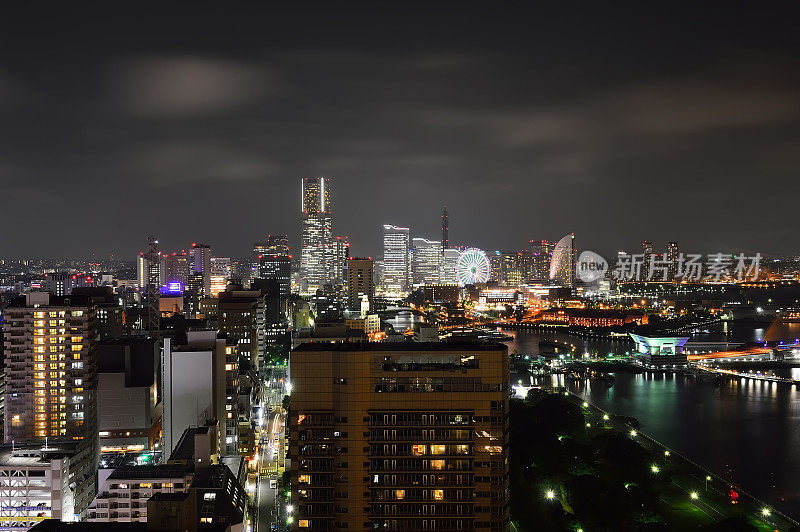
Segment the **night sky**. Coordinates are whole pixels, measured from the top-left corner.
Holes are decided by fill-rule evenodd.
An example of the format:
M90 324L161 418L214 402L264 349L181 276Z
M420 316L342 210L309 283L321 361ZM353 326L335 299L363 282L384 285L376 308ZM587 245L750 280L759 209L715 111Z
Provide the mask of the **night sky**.
M314 3L278 5L188 2L135 4L136 9L108 11L102 4L66 3L24 12L6 5L0 23L0 257L106 257L110 252L129 259L145 246L147 233L157 233L164 249L181 249L196 240L211 243L217 256L243 257L265 233L288 233L296 252L299 238L300 176L323 175L333 177L334 232L351 236L353 254L380 256L381 223L410 226L413 235L439 239L439 214L445 202L450 212L450 241L494 250L524 248L530 239L554 239L574 231L579 249L632 251L646 238L663 250L666 240L678 240L685 252L743 251L782 255L798 253L800 178L800 35L797 12L777 3L530 3L393 3Z

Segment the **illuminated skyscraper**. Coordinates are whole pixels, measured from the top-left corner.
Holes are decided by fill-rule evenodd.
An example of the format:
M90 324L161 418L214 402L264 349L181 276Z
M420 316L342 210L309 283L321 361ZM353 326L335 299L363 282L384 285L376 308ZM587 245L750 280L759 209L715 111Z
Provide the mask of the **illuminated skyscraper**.
M301 208L303 213L301 243L302 247L300 261L301 293L307 294L315 292L317 288L332 280L334 268L330 193L330 179L323 177L311 178L307 177L302 179L301 201Z
M569 234L562 238L555 247L552 254L549 277L551 281L566 287L570 287L574 285L576 264L576 260L574 240L574 234Z
M442 284L457 284L456 269L457 262L460 255L460 252L456 249L449 248L443 250L441 263L440 264L440 271L439 282Z
M679 249L678 242L673 241L667 243L666 261L669 261L668 272L668 280L675 280L677 276L678 259L679 255Z
M290 252L289 251L288 236L284 234L277 234L275 235L269 234L263 242L256 242L253 246L253 258L256 263L259 261L260 255L278 255L289 256Z
M423 238L412 238L413 250L411 268L413 285L435 284L439 283L440 267L442 256L442 243L438 241L434 241Z
M386 224L383 228L383 244L384 252L382 285L384 292L392 294L402 294L407 292L409 287L409 229Z
M650 262L653 255L653 245L651 241L645 241L642 243L643 253L642 276L642 280L646 281L650 279Z
M348 265L348 260L350 256L350 245L348 236L337 236L333 241L333 255L334 259L333 268L333 279L334 283L344 285L346 280L346 274L345 270Z
M203 281L203 295L208 297L211 293L211 246L206 244L197 243L193 243L189 255L189 273L201 273Z
M5 441L45 440L88 441L94 438L99 453L95 397L96 391L97 365L95 348L97 335L96 311L89 297L73 296L58 297L45 292L31 292L15 301L6 311L4 324L6 381L5 386Z
M161 280L161 286L168 286L172 283L179 283L183 289L186 285L189 271L188 256L186 252L163 253L161 259L160 274Z
M528 277L535 279L549 279L550 265L552 258L553 251L555 247L555 243L547 240L530 240L530 255Z
M446 205L444 206L441 218L442 231L442 235L441 246L442 250L449 249L450 245L449 238L449 216Z

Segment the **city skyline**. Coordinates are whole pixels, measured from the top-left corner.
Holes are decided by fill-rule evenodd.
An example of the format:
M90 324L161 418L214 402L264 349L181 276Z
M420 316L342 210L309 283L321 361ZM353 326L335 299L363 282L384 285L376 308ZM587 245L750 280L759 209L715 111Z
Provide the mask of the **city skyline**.
M163 242L210 241L222 256L236 256L266 233L284 233L298 243L297 180L305 176L330 176L335 188L337 233L350 235L355 254L376 256L381 246L380 225L390 223L412 227L417 235L438 239L442 205L449 206L451 241L489 249L514 249L533 238L555 239L574 231L583 246L608 252L629 242L680 240L688 251L738 250L788 256L798 225L790 200L796 196L798 111L797 36L780 10L752 12L743 6L692 5L693 32L682 31L686 19L680 6L658 14L645 5L618 14L615 9L517 6L501 12L460 4L463 15L454 19L446 6L431 6L424 15L354 4L343 8L318 7L313 16L288 6L249 13L177 13L167 5L144 37L138 30L143 13L96 13L91 17L54 7L46 21L14 5L3 36L16 52L0 62L0 118L6 126L0 150L0 177L5 193L3 220L8 223L32 209L42 213L20 232L2 231L0 246L5 256L132 256L140 250L142 234L157 233ZM198 205L237 206L234 216L187 216Z

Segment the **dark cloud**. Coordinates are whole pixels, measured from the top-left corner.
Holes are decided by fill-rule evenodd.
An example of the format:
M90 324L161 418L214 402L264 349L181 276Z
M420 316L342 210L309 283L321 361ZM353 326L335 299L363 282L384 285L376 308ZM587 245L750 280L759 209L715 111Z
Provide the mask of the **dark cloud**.
M299 234L299 177L309 174L334 177L335 232L350 235L356 254L380 255L380 224L410 225L415 235L437 237L441 204L449 205L452 241L493 249L521 248L532 238L554 238L575 231L579 246L604 251L635 246L641 240L679 240L686 248L701 251L744 249L777 254L797 253L792 237L800 228L793 207L800 190L800 54L792 13L785 5L766 10L743 4L673 4L669 11L652 6L538 6L519 4L497 6L442 3L391 9L373 4L249 7L221 12L164 9L157 17L140 12L53 12L44 20L24 13L6 18L1 45L12 52L0 59L0 180L4 226L35 213L38 219L24 230L0 232L2 254L13 256L134 254L153 231L166 247L180 248L195 240L210 241L222 255L246 256L250 244L268 232L288 232L296 245Z

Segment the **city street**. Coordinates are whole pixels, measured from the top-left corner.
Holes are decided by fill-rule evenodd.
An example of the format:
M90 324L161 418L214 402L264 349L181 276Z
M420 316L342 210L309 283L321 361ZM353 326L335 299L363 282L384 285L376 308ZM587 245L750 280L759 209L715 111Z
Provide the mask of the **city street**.
M282 435L284 428L280 404L282 394L271 391L268 396L270 401L264 405L267 412L259 449L259 454L257 494L257 505L258 511L255 522L255 532L266 532L277 529L271 526L276 525L278 530L284 529L279 519L280 511L277 495L277 484L283 460Z

